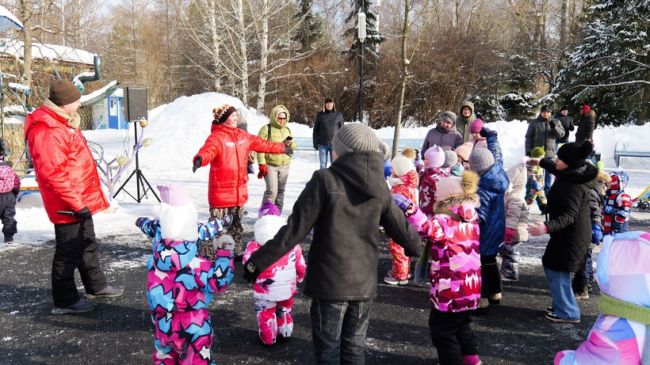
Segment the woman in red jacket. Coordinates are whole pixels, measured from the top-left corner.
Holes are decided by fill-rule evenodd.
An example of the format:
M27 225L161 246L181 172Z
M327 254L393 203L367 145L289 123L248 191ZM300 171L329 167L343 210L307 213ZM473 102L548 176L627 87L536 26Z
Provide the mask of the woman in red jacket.
M110 206L102 190L95 162L84 138L79 128L80 118L77 110L80 106L80 92L71 81L63 80L56 80L51 83L49 98L36 110L27 116L25 123L25 136L32 159L39 188L46 212L55 229L55 251L52 263L52 292L54 304L51 314L62 314L86 312L95 309L95 303L80 299L74 279L74 270L78 269L85 289L87 298L114 297L122 295L123 289L113 287L108 284L99 264L97 246L92 215ZM61 214L64 210L69 214Z
M242 233L243 229L241 223L243 208L248 199L248 191L247 187L248 177L247 170L248 158L250 151L279 154L285 153L291 156L293 152L286 142L274 143L253 135L237 127L238 119L235 106L224 104L213 110L213 120L210 135L193 159L193 171L210 163L210 170L208 190L208 198L211 218L223 220L224 216L232 216L232 222L226 233L231 235L235 241L235 255L240 258L243 253Z

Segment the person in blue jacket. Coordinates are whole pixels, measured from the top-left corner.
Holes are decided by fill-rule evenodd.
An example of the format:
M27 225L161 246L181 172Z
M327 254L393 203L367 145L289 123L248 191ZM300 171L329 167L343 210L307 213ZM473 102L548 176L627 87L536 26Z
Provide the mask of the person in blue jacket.
M497 132L483 127L480 132L481 136L486 137L488 148L475 147L469 158L470 169L476 172L480 177L477 194L480 198L480 205L477 209L480 221L480 248L482 281L481 302L479 307L484 308L491 304L499 304L501 299L501 280L496 258L505 235L505 208L504 197L509 185L509 181L506 173L503 168L503 159L497 136Z

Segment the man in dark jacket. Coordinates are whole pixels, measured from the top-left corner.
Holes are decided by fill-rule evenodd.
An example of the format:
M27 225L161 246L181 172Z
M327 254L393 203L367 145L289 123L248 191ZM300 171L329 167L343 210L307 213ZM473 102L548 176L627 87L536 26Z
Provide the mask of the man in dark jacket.
M552 109L548 106L543 106L538 117L534 120L530 122L525 137L525 151L527 156L531 156L532 149L536 147L542 147L545 151L545 157L554 157L556 149L556 139L564 137L564 129L562 125L558 120L551 117L552 113ZM547 196L553 182L553 175L546 171L544 182L544 190Z
M427 149L436 145L443 148L445 150L453 150L464 142L461 133L456 130L456 121L457 117L456 114L450 111L446 111L441 114L437 121L436 127L429 130L426 136L421 149L423 156Z
M593 133L596 127L596 115L589 105L583 105L581 112L581 117L576 134L576 142L580 143L586 140L593 142Z
M590 142L564 144L558 151L558 160L554 162L548 158L541 160L538 165L557 176L557 180L551 189L548 198L547 212L549 216L548 221L529 224L529 233L534 236L550 233L550 237L542 261L552 295L552 306L548 308L546 318L555 323L580 323L580 310L573 292L571 282L571 272L578 272L583 265L591 239L590 197L598 171L596 167L585 161L594 148ZM529 164L536 164L537 160L529 160Z
M556 139L556 152L560 144L567 143L569 138L570 132L575 129L573 122L573 118L569 114L569 106L562 106L559 113L554 117L559 121L564 129L564 136Z
M324 105L324 110L317 113L315 120L313 131L313 146L319 153L320 169L327 167L328 157L330 165L332 162L332 142L334 134L343 126L344 122L342 114L334 109L334 102L332 98L326 98Z
M312 298L311 313L314 350L317 362L331 364L363 364L366 332L369 324L369 313L372 301L376 297L379 235L378 226L383 226L388 236L404 247L407 256L417 256L421 248L418 234L410 227L400 209L393 203L391 194L383 180L383 158L378 151L380 142L369 127L358 123L344 125L336 134L333 140L333 163L329 168L316 171L298 198L286 225L259 250L252 255L245 268L244 278L251 280L304 239L313 226L314 233L308 260L304 293Z

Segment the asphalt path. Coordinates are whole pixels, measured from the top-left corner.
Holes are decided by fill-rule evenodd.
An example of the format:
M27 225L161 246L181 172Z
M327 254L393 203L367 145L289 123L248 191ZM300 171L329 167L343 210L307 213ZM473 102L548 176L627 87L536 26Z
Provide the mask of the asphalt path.
M126 288L123 297L102 301L96 311L78 315L51 316L50 268L54 242L39 245L19 244L0 251L0 265L3 269L0 275L0 364L149 364L153 346L153 331L145 301L146 275L145 264L150 245L143 235L106 237L100 241L101 263L110 281ZM528 264L523 266L520 281L513 283L505 283L502 304L490 307L488 313L474 316L473 327L478 337L480 356L485 364L551 364L557 351L575 348L586 336L597 315L597 286L589 300L581 301L582 319L580 324L554 324L544 319L545 307L550 305L550 297L541 265ZM213 358L219 365L238 364L313 364L309 313L310 299L300 293L295 299L293 337L270 348L259 344L251 288L241 279L242 267L238 263L235 281L226 292L217 298L210 307L216 339L212 349ZM431 342L427 321L430 308L427 287L411 285L396 287L381 283L373 306L367 341L367 364L437 364L436 354ZM389 270L389 258L384 244L379 264L379 279ZM648 229L648 220L635 220L632 229ZM541 251L544 245L542 241L533 244ZM308 252L308 242L302 246Z

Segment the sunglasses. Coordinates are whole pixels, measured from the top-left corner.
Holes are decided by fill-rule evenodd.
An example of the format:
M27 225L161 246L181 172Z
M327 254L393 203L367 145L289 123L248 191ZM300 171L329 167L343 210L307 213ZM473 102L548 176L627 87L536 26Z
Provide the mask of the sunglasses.
M285 120L288 118L284 117L279 117L275 119L279 120Z

